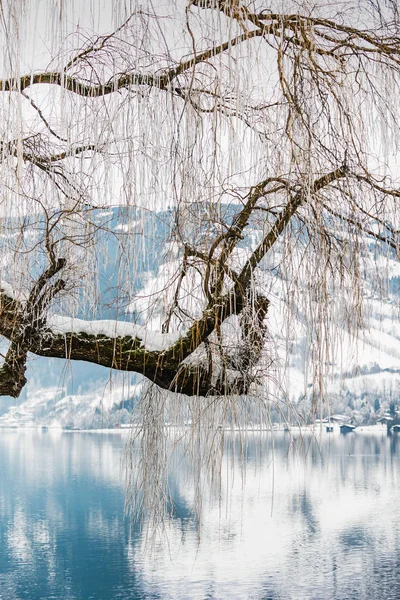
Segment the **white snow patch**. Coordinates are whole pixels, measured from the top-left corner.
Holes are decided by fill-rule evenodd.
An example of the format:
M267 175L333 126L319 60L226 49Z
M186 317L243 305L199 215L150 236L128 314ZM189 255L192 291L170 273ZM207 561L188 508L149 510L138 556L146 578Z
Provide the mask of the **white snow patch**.
M26 301L27 297L27 294L22 293L24 292L17 291L9 284L7 282L1 281L0 284L0 292L5 294L10 297L18 301L22 302Z
M146 327L127 322L110 320L100 320L90 321L57 315L52 315L47 317L47 326L57 335L64 335L68 333L84 333L90 335L104 335L111 338L124 337L138 338L141 342L141 346L150 351L164 351L171 347L180 339L180 332L173 332L165 334L147 329Z

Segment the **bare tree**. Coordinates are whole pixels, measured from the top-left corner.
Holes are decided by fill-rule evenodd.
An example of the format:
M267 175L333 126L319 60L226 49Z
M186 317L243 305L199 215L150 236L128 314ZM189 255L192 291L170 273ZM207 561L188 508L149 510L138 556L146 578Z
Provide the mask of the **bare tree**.
M0 5L5 46L0 83L2 140L0 149L2 246L0 333L11 342L0 371L0 393L17 397L24 386L27 354L87 361L118 370L138 372L162 388L191 396L251 395L270 373L271 360L266 350L270 293L278 272L289 298L295 297L316 324L313 351L314 380L323 387L323 369L329 353L332 295L348 307L348 327L359 327L362 249L367 243L382 244L398 255L398 184L390 162L395 162L399 137L400 27L395 4L379 8L375 2L302 3L267 3L242 0L183 0L157 6L151 1L129 12L126 7L113 15L120 20L113 31L97 34L81 30L56 47L50 64L20 73L27 3L8 0ZM172 227L166 245L165 273L159 290L148 296L144 319L133 324L92 320L93 306L103 301L97 292L95 257L101 246L101 233L110 228L104 209L119 205L121 216L137 205L158 212L170 207ZM140 295L131 281L133 270L121 268L122 291L134 307ZM112 233L119 238L123 256L134 264L128 226ZM87 310L87 320L76 319L77 308ZM295 303L288 302L287 319Z

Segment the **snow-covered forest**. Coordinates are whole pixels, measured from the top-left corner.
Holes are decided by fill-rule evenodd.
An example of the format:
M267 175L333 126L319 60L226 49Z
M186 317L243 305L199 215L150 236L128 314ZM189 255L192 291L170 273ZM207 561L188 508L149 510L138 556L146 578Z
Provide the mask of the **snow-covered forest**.
M352 406L361 419L372 419L398 399L400 355L399 298L399 187L398 158L399 122L400 22L396 2L366 0L337 2L218 0L111 2L76 3L68 0L49 1L5 0L1 3L0 122L1 301L0 333L3 338L0 393L12 407L5 418L99 426L129 419L131 408L139 406L145 423L155 431L176 418L199 425L227 421L234 425L291 418L305 420Z

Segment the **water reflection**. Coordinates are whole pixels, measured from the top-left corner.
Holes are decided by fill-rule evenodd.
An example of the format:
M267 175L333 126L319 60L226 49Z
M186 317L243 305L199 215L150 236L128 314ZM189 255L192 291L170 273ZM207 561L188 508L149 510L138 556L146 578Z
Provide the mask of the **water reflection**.
M0 439L0 599L5 600L87 599L100 600L127 599L287 599L387 599L400 597L400 524L397 518L400 448L397 437L357 433L346 436L326 435L320 440L305 436L295 441L282 434L276 434L273 446L264 435L252 435L247 438L245 471L238 460L230 461L239 448L231 443L222 467L222 487L217 497L204 482L201 520L191 519L194 491L190 467L184 465L178 451L177 468L169 475L176 516L168 523L149 553L149 541L153 534L151 524L134 525L124 518L123 479L119 462L124 442L120 434L16 432L2 431Z

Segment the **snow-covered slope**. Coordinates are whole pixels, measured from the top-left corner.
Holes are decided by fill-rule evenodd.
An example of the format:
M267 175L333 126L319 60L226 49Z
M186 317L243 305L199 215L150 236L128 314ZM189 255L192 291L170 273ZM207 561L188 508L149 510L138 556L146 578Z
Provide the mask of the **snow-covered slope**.
M332 288L330 319L325 334L329 339L330 353L324 357L324 387L327 401L326 408L332 412L356 411L359 419L372 420L400 396L400 342L399 301L400 263L384 249L369 249L363 260L363 327L358 331L349 329L348 320L343 317L343 303L338 301ZM129 421L131 408L140 396L142 381L136 374L120 374L88 363L68 363L62 360L31 357L27 372L28 383L19 401L3 398L0 404L0 425L52 425L82 427L101 427ZM105 301L93 316L98 319L118 319L123 321L122 329L140 331L140 324L146 322L150 329L160 330L165 308L165 298L157 303L157 290L162 289L168 280L174 278L178 263L173 244L162 242L168 232L171 216L168 212L158 215L142 211L121 222L116 209L110 212L108 227L112 230L128 229L126 233L136 240L135 273L135 297L121 302L120 290L124 283L116 266L121 262L121 250L112 235L104 238L107 250L99 260L99 292ZM319 298L302 297L301 290L288 311L289 298L286 274L275 266L280 263L279 248L264 263L260 282L265 288L271 303L268 314L269 352L273 359L273 379L279 383L274 392L296 404L310 398L317 389L309 365L315 358L315 333L308 314L318 307ZM245 258L248 251L244 245L233 258L239 262ZM257 243L259 233L255 229L252 242ZM376 274L383 273L378 287ZM59 319L56 324L61 327L65 322ZM172 285L167 294L175 290Z

